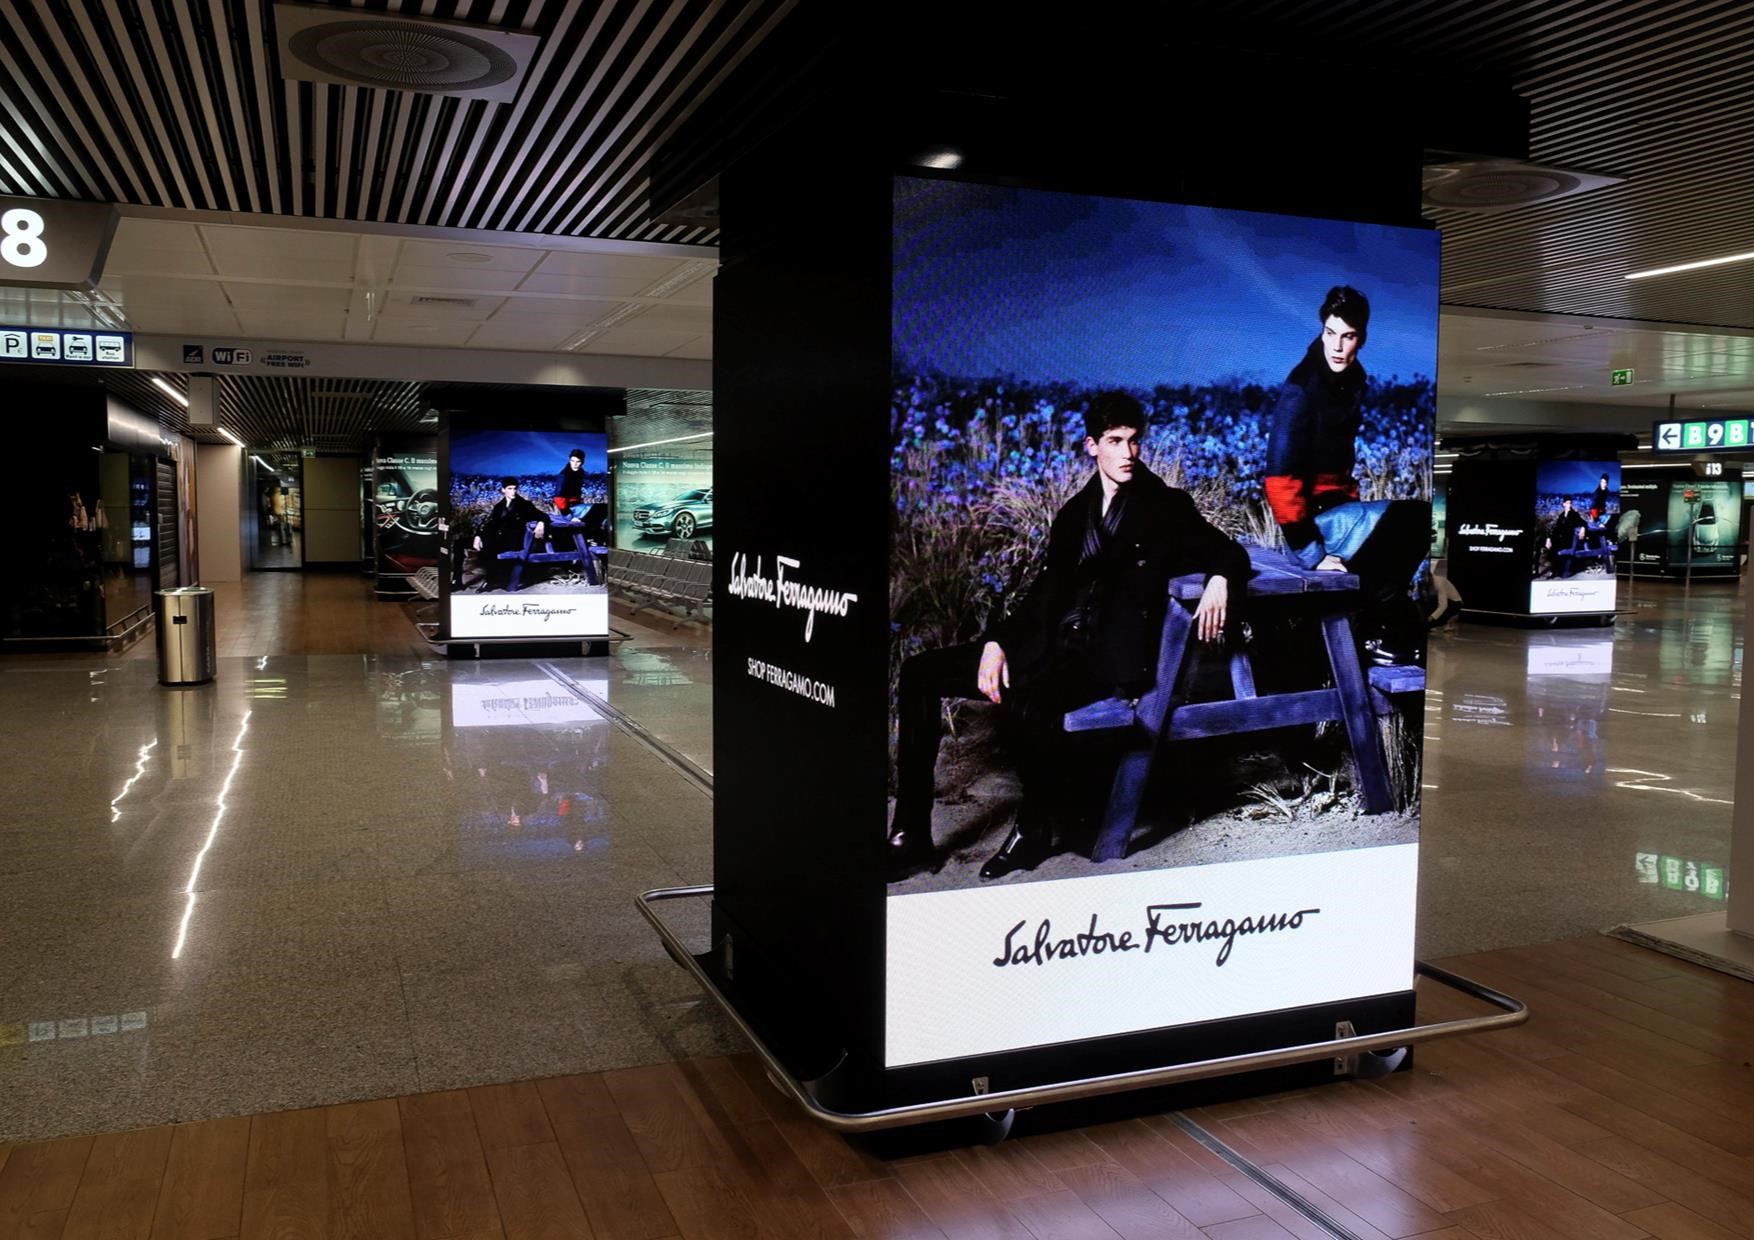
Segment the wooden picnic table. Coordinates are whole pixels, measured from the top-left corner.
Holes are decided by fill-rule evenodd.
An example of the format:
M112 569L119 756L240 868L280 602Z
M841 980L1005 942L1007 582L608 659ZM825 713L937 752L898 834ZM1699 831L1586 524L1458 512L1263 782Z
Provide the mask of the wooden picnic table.
M1278 552L1252 547L1248 553L1254 573L1246 588L1246 615L1265 620L1273 612L1310 618L1319 624L1332 684L1325 688L1258 695L1249 647L1233 637L1225 641L1232 697L1208 701L1177 701L1175 694L1194 642L1192 614L1205 587L1205 575L1186 575L1171 580L1154 685L1140 699L1109 698L1067 713L1063 722L1067 732L1117 731L1127 737L1091 854L1093 861L1115 860L1125 856L1152 764L1170 742L1338 720L1344 724L1358 778L1358 788L1367 813L1384 813L1394 809L1394 799L1372 703L1374 678L1378 712L1385 710L1389 695L1424 690L1423 668L1372 669L1392 674L1369 679L1361 666L1351 622L1359 602L1359 581L1353 573L1308 571Z
M527 522L522 548L498 553L498 559L516 561L508 583L508 591L515 593L520 587L522 575L527 564L576 562L586 582L592 586L601 584L603 577L597 562L599 555L606 556L608 550L591 545L585 533L586 523L582 520L572 521L550 517L538 522ZM572 535L572 547L557 550L554 545L556 532ZM539 524L547 526L542 543L543 549L536 549L535 530Z

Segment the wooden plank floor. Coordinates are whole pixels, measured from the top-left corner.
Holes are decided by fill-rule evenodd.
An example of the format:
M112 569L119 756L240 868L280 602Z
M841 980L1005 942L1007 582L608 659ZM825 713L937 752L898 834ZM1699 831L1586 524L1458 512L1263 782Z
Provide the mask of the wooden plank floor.
M352 1237L431 1240L700 1237L1197 1238L1220 1240L1321 1236L1311 1223L1158 1114L1013 1139L1003 1144L887 1159L808 1123L767 1084L752 1056L744 1055L0 1148L0 1240L105 1237L180 1240ZM1754 986L1602 937L1448 960L1457 970L1526 998L1536 1015L1521 1029L1425 1046L1414 1069L1372 1082L1352 1082L1192 1111L1199 1123L1360 1236L1460 1240L1715 1240L1754 1236ZM1470 1002L1438 989L1422 992L1422 1019L1462 1014Z

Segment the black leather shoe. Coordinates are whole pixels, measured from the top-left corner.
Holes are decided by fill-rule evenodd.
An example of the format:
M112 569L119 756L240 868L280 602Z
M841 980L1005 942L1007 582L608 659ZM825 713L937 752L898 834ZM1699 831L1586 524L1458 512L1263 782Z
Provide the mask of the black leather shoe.
M1423 648L1417 643L1395 641L1386 636L1368 640L1364 644L1364 653L1369 662L1378 666L1423 666Z
M942 867L942 857L933 849L929 829L895 827L887 837L886 858L887 882L899 882L922 871L937 873Z
M1020 822L1012 828L1011 832L1001 847L980 869L979 877L984 880L996 879L1017 871L1032 870L1054 853L1051 835L1045 832L1027 831Z

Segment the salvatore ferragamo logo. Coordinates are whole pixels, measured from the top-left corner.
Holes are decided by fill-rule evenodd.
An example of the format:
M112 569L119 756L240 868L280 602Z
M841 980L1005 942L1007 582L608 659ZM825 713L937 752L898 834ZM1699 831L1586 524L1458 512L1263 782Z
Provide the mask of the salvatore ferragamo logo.
M810 642L817 613L844 617L858 598L856 594L805 583L796 577L787 577L787 570L801 568L800 560L784 556L776 556L776 573L771 577L762 573L762 557L758 555L751 570L745 553L733 555L728 593L737 598L770 603L776 607L800 610L806 613L804 639Z
M1133 930L1111 931L1099 928L1099 914L1091 913L1087 930L1056 938L1049 918L1040 919L1032 936L1028 932L1029 919L1021 919L1007 932L1000 954L991 961L995 967L1031 964L1039 966L1070 958L1141 951L1149 955L1155 944L1163 947L1212 942L1220 944L1213 964L1220 968L1227 962L1238 937L1295 931L1302 928L1306 919L1322 912L1320 908L1220 919L1199 916L1202 902L1152 904L1145 907L1145 926L1137 939Z

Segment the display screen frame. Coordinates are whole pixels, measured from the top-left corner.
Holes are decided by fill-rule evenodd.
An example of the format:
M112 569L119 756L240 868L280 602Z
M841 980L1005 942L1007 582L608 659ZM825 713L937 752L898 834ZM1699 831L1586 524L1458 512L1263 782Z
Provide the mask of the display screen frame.
M1189 863L1052 876L1006 875L1002 884L977 882L965 854L950 859L966 871L964 884L927 881L891 889L887 907L884 1063L891 1069L920 1067L1173 1030L1189 1031L1293 1008L1312 1011L1331 1003L1402 994L1411 986L1417 823L1417 792L1409 802L1411 828L1404 839L1363 848L1251 858L1248 862ZM1062 482L1078 478L1082 434L1054 424L1056 413L1071 418L1077 397L1107 387L1134 389L1157 414L1176 403L1141 381L1136 367L1115 358L1147 349L1146 333L1103 332L1104 322L1072 334L1055 330L1057 315L1043 309L1044 295L1000 296L1020 278L1050 284L1056 264L1088 263L1107 272L1103 280L1083 282L1074 301L1087 308L1137 275L1139 262L1121 262L1088 243L1104 227L1125 228L1175 219L1192 232L1157 229L1165 253L1198 254L1202 238L1231 251L1214 265L1223 271L1204 344L1181 341L1179 359L1204 349L1227 354L1214 337L1239 331L1223 297L1260 275L1263 255L1283 254L1289 232L1327 239L1290 266L1302 274L1326 270L1306 305L1284 316L1283 336L1260 350L1259 375L1238 379L1237 388L1255 387L1262 402L1286 380L1284 371L1319 335L1322 294L1374 265L1357 259L1357 238L1394 236L1420 252L1423 274L1417 292L1382 296L1372 331L1418 318L1425 383L1435 392L1437 238L1425 230L1178 206L1173 204L993 187L932 178L902 177L896 180L892 498L905 528L911 504L937 505L947 497L937 478L916 464L920 455L942 457L954 440L972 441L979 408L996 411L982 426L1002 451L1006 418L1016 413L1004 400L1003 374L1015 385L1018 373L995 366L982 373L939 373L964 389L965 400L925 401L934 417L915 418L921 404L914 353L933 332L958 332L959 313L979 324L937 357L1020 356L1019 341L1033 333L1065 359L1082 343L1104 338L1107 367L1096 366L1061 385L1073 395L1047 417L1043 429L1060 441L1028 446L1061 468ZM1310 950L1282 948L1297 932L1256 937L1258 972L1242 953L1250 931L1225 936L1222 916L1215 937L1231 944L1223 963L1205 961L1199 969L1164 968L1171 945L1160 932L1148 972L1139 971L1147 930L1145 889L1171 876L1220 901L1237 899L1266 912L1267 894L1288 899L1287 920L1308 907L1293 896L1301 867L1304 878L1387 893L1346 930L1309 938ZM1434 402L1422 395L1416 464L1406 466L1412 497L1430 498ZM1232 477L1233 502L1252 501L1270 524L1275 516L1264 492L1265 462L1249 478ZM1209 259L1166 258L1156 265L1160 281L1202 274ZM923 642L892 654L891 688L907 678L906 661L930 648ZM1328 863L1294 864L1310 855L1354 862L1344 880L1315 873ZM1349 960L1350 977L1305 987L1287 983L1332 972L1331 961ZM992 981L1004 968L1017 975L1066 980L1009 989ZM1253 425L1236 430L1240 438L1256 435L1263 450L1270 435L1264 410L1256 407ZM1042 507L1033 529L1038 543L1065 495L1048 487L1057 500ZM917 543L898 535L891 540L891 573ZM1165 1005L1144 992L1198 994L1198 1002ZM1005 213L1025 202L1026 228L1009 228ZM959 232L970 244L960 252L942 245L942 234ZM1262 296L1261 322L1275 317L1280 299ZM900 750L898 708L892 700L891 746ZM943 207L935 219L919 202L936 197ZM1359 861L1381 867L1359 884ZM891 631L905 631L907 618L892 614ZM1001 565L1008 568L1034 554L1026 549ZM1106 943L1112 950L1084 950L1079 941ZM1388 347L1362 356L1406 357ZM1048 921L1055 928L1039 941L1036 929ZM1015 963L1004 960L1015 947L1027 949ZM967 492L951 496L953 507L971 500ZM1032 916L1016 915L1030 902L1040 906ZM963 957L953 968L944 961L952 953ZM1429 545L1428 516L1420 553ZM1193 436L1184 417L1180 435ZM1007 933L1021 925L1022 940ZM1199 930L1192 941L1209 941Z

